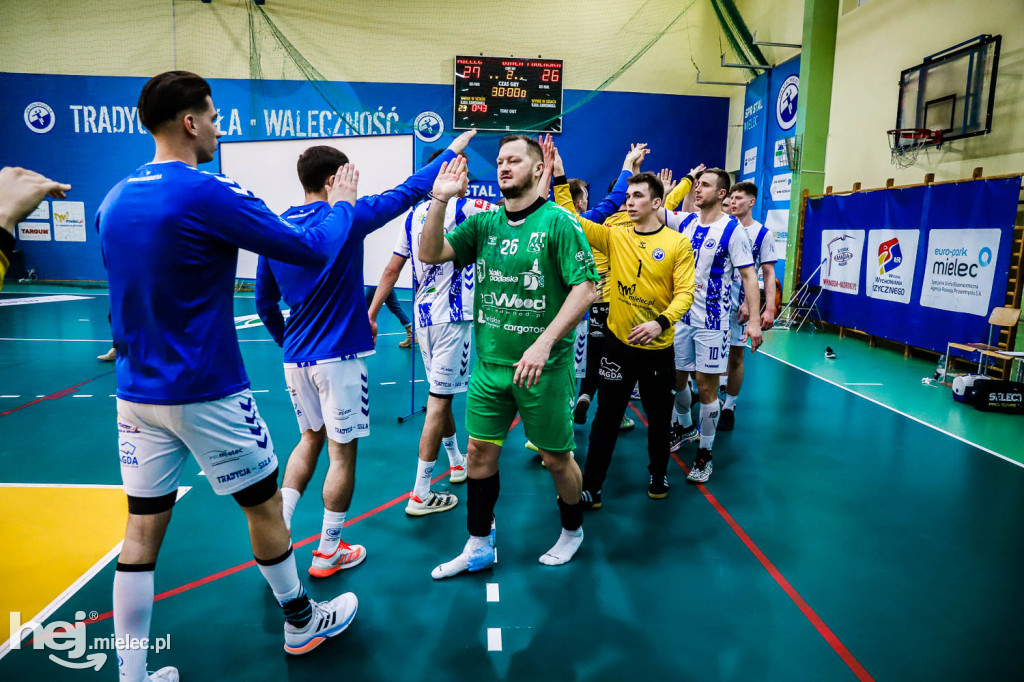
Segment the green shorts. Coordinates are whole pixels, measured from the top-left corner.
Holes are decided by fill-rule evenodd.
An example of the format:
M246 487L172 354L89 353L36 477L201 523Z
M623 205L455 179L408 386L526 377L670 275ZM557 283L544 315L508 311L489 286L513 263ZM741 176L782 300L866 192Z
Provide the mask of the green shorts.
M478 360L474 366L467 395L466 416L466 430L469 438L502 444L518 411L521 417L527 437L538 448L555 453L572 451L575 447L572 420L572 411L575 395L575 372L571 364L541 372L539 384L528 389L513 385L515 368Z

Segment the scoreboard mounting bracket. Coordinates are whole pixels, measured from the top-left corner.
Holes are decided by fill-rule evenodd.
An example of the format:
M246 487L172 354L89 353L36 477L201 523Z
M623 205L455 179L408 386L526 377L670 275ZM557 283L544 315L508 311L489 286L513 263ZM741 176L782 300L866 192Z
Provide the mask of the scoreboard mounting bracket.
M563 60L476 56L455 56L453 128L460 130L475 128L488 131L562 133L563 92Z

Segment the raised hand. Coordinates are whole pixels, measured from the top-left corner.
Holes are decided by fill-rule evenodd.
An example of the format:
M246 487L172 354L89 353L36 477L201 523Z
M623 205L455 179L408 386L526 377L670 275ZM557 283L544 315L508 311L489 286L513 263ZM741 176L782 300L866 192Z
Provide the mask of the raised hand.
M333 206L340 201L348 202L354 206L358 195L357 194L359 173L354 164L349 163L340 167L335 175L328 191L328 202Z
M63 199L72 186L51 180L36 172L19 167L5 167L0 172L0 226L12 232L15 225L22 220L36 208L45 196Z
M631 149L624 159L623 170L631 170L634 174L638 172L643 161L646 156L650 151L645 143L635 143L631 145Z
M693 178L696 178L697 174L705 170L705 164L699 164L699 165L691 169L688 174Z
M462 153L468 145L469 141L477 134L477 129L471 129L459 135L449 146L448 149L458 154Z
M658 176L662 183L664 188L664 194L667 196L678 183L673 181L673 174L671 170L672 169L664 168L659 172Z
M460 156L450 162L444 162L434 182L432 192L433 197L445 203L451 198L458 195L468 188L468 164L464 157Z

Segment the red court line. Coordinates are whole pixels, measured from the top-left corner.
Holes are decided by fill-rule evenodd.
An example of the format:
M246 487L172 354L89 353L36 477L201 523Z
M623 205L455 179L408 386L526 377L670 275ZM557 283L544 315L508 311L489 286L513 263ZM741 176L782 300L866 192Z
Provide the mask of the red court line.
M154 603L224 578L257 565L255 560L251 560L216 573L161 593L154 597ZM411 491L407 491L401 495L373 509L345 522L345 528L375 515L401 502L408 500ZM113 614L111 610L93 618L82 621L83 625L90 625L111 618ZM293 542L293 549L309 544L320 537L319 533L297 542ZM449 469L433 479L430 484L435 483L448 476L451 470Z
M78 388L95 380L113 373L114 369L102 374L74 385L51 394L41 397L22 405L0 413L0 417L5 416L45 400L55 400L71 394Z
M697 484L696 487L724 520L747 548L762 565L819 633L862 682L873 682L873 678L774 565L732 516L707 488L704 484ZM689 469L676 453L670 453L671 457L682 470L688 474ZM630 406L646 427L649 423L631 401Z

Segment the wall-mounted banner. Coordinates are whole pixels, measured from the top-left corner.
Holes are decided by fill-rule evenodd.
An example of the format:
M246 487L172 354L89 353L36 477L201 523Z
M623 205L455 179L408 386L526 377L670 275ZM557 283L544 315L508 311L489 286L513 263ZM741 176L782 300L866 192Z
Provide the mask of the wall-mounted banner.
M909 303L912 295L918 244L920 230L872 230L868 233L867 252L867 295L872 298Z
M990 312L990 301L995 272L995 256L998 252L1001 234L999 229L938 229L930 231L929 235L925 273L920 302L923 306L987 317Z
M822 230L821 235L821 248L819 262L827 258L822 268L821 280L823 289L856 295L860 289L860 276L865 234L864 230Z
M801 280L817 284L818 278L809 279L823 256L830 257L821 270L822 294L817 303L824 321L880 337L943 353L948 342L984 341L990 331L986 320L992 308L1005 305L1010 272L1021 178L1016 177L820 196L807 201L802 235ZM863 250L863 275L857 260ZM858 276L863 276L863 285L855 283Z

